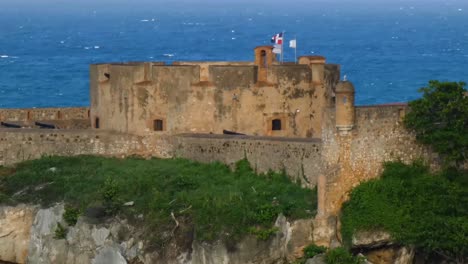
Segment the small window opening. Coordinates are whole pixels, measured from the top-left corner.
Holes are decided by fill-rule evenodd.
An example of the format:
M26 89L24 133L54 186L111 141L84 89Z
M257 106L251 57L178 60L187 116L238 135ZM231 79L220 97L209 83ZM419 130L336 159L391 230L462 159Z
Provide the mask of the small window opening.
M95 128L98 129L100 128L100 120L97 116L95 119Z
M345 95L343 98L343 103L346 104L347 102L347 98Z
M399 120L402 121L404 120L405 114L405 110L403 109L399 109L398 112L399 116Z
M272 130L282 130L281 120L279 119L276 119L272 120Z
M104 73L104 76L108 79L110 79L110 74L108 73Z
M263 67L267 67L267 59L266 52L267 51L263 50L261 52L261 62Z
M164 127L163 126L163 120L159 119L157 119L153 121L153 130L156 131L163 131Z

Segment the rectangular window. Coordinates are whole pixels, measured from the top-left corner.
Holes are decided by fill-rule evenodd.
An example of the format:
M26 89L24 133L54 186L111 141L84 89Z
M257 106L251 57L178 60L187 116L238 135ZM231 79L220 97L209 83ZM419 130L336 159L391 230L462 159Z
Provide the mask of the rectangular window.
M153 130L156 131L163 131L164 129L163 124L163 120L159 119L157 119L153 121Z
M95 128L98 129L100 128L100 121L98 117L96 117L95 120Z
M280 119L276 119L272 120L272 129L273 131L278 130L282 130L281 121Z

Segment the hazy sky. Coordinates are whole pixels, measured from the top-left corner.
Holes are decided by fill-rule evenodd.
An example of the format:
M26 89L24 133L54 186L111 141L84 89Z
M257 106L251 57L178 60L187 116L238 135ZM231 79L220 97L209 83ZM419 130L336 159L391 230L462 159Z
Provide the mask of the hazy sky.
M0 9L4 9L51 10L75 10L96 8L117 9L128 8L144 10L150 8L158 9L173 8L202 9L207 8L240 7L245 8L254 7L277 8L302 8L300 7L313 8L315 4L322 7L327 6L331 8L354 8L364 6L375 8L391 6L411 6L423 8L440 8L446 6L454 6L459 8L468 7L468 0L267 0L269 1L261 0L0 0Z

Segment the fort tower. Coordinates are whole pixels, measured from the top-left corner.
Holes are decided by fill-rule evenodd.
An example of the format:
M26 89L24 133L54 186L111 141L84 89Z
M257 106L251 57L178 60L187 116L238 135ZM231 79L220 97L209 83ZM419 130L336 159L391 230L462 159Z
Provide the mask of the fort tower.
M355 121L355 110L354 99L355 91L354 87L352 83L348 81L342 81L337 84L335 92L336 94L336 126L340 133L347 134L347 132L353 129Z

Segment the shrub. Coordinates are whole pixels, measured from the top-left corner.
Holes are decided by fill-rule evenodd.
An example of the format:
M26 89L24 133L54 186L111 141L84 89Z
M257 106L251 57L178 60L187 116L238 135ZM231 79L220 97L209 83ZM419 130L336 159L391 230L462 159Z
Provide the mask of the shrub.
M249 232L253 235L255 235L257 239L264 241L268 240L272 236L277 233L279 229L276 227L269 228L265 229L252 227L249 230Z
M315 256L326 252L327 248L322 246L318 246L314 244L310 244L312 245L309 245L303 249L304 254L304 258L309 259L307 258L312 258Z
M360 257L354 256L345 249L341 247L333 249L332 249L327 252L325 256L325 262L328 264L361 264L365 263L364 259Z
M55 230L54 233L54 238L57 239L65 239L68 231L67 228L64 227L59 223L58 222Z
M415 132L417 141L430 146L443 157L447 165L449 165L454 162L460 165L468 159L468 100L467 91L463 82L448 82L430 81L428 86L420 89L423 94L422 98L409 103L411 111L405 117L404 122L407 128Z
M109 177L105 180L102 190L102 194L104 205L104 207L106 214L111 215L116 213L119 209L121 205L121 201L118 196L118 185L115 180Z
M410 245L427 252L435 252L450 259L455 260L466 257L468 253L468 211L468 188L456 181L452 181L440 175L431 174L427 168L418 163L410 165L395 162L386 164L381 180L376 179L363 183L351 191L349 202L344 203L341 217L342 223L342 233L345 241L349 246L353 233L364 230L383 230L389 232L396 241L404 245Z
M68 205L66 206L62 217L64 219L68 226L74 226L76 223L80 214L80 210L78 208Z

